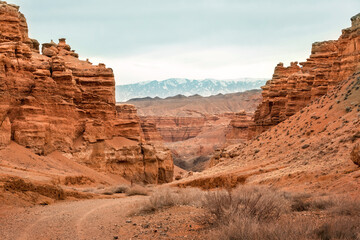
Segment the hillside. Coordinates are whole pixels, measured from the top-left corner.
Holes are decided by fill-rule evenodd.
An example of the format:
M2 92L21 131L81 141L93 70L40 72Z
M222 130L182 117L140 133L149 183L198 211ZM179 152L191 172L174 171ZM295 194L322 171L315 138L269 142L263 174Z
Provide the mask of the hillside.
M239 184L264 184L272 186L276 186L295 191L344 193L358 195L360 191L360 170L359 166L360 152L360 66L359 62L360 56L359 44L360 34L360 14L351 18L352 26L343 30L338 40L313 43L310 59L298 66L295 61L290 67L284 67L282 63L277 65L272 79L263 88L263 99L255 113L254 130L262 133L250 141L240 144L236 144L218 151L212 159L209 169L177 184L179 186L196 186L204 188L227 187L233 187Z
M243 92L252 89L259 89L263 85L264 85L267 79L255 78L244 78L233 80L222 80L208 79L200 80L177 78L166 79L168 80L158 81L156 80L124 85L116 85L116 102L124 102L134 98L157 97L164 98L179 95L189 96L197 94L203 96L215 95L220 93L224 94L228 93Z
M157 98L146 98L130 100L126 103L135 105L137 107L139 116L156 116L201 117L205 115L223 114L229 112L239 112L243 110L247 112L254 112L261 99L261 90L249 90L249 91L227 94L222 94L206 97L196 95L188 97L180 95L163 99Z
M299 191L349 193L360 194L360 168L351 159L350 155L356 145L360 143L360 73L358 72L324 96L320 97L288 119L260 135L254 139L244 144L232 145L216 154L211 161L213 166L203 172L194 174L191 178L181 181L177 185L199 186L205 188L211 188L223 186L230 187L242 182L249 184L264 184Z

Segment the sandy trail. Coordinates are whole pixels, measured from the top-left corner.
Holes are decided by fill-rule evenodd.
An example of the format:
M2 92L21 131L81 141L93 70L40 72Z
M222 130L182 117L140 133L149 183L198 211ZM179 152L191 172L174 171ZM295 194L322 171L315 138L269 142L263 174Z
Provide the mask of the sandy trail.
M0 240L12 239L25 240L60 239L114 239L114 235L122 239L119 235L120 228L125 226L126 216L134 207L138 202L143 200L147 197L138 196L133 197L112 199L97 199L72 202L64 202L46 206L38 206L31 208L20 209L8 212L0 217Z

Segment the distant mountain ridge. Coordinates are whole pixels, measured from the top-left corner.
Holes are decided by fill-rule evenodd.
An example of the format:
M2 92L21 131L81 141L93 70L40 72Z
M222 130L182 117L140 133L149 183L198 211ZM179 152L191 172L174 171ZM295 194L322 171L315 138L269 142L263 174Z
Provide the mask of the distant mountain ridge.
M163 99L158 97L152 98L148 97L144 98L135 98L128 101L125 103L135 105L140 116L166 116L189 117L197 117L205 115L212 115L233 112L239 112L243 110L247 112L254 112L256 108L262 100L261 91L260 89L256 89L243 92L224 94L219 94L207 97L203 97L199 95L193 95L189 97L185 97L184 95L177 95L172 97L168 97Z
M124 102L132 99L149 97L153 98L157 97L161 98L165 98L178 95L190 96L195 95L208 96L215 95L220 93L225 94L229 93L242 92L253 89L258 89L265 84L268 79L262 78L243 78L232 80L221 80L209 79L199 80L180 78L173 78L161 81L156 80L137 83L124 85L116 85L116 102Z

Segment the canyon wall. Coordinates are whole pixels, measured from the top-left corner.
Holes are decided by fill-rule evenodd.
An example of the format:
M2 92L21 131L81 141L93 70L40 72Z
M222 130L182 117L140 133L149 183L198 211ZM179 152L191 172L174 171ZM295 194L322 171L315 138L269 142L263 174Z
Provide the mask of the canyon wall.
M0 146L5 146L12 140L40 155L46 155L54 151L62 152L67 157L99 170L121 175L130 180L151 183L160 183L172 181L173 167L171 155L167 149L157 146L146 141L143 129L135 107L130 105L115 106L115 82L112 69L108 68L103 64L93 65L87 60L83 61L78 59L78 54L66 43L65 39L60 39L58 44L53 42L42 44L42 54L40 54L38 41L28 38L28 27L24 16L19 11L19 7L0 1L0 142Z
M358 63L360 59L360 14L351 18L352 23L351 27L343 30L342 34L338 40L319 42L313 43L310 57L306 61L301 63L294 62L288 67L284 67L281 62L276 66L273 77L262 89L263 100L256 110L254 120L255 121L254 132L258 134L283 121L291 116L320 96L324 95L341 81L352 75L358 68Z
M164 140L164 145L171 150L176 165L187 170L196 171L200 171L204 169L211 155L218 149L231 144L247 141L252 130L253 123L252 118L253 114L242 111L238 113L226 113L214 115L208 115L189 117L163 116L142 116L141 118L144 131L151 132L151 136L155 136L155 142L160 138ZM154 142L149 136L146 140ZM153 133L157 130L160 136Z
M244 92L206 97L202 97L198 95L189 97L182 96L170 97L165 99L153 98L134 99L134 100L127 102L136 105L140 116L146 141L157 142L161 139L165 141L164 145L171 150L176 165L187 170L198 171L204 169L211 155L219 148L232 144L246 141L249 137L253 135L253 125L252 117L257 105L261 102L261 90L251 90ZM159 135L156 134L156 128Z
M162 138L166 142L174 142L183 141L192 138L196 137L201 131L203 127L208 120L207 117L185 117L163 116L147 116L145 117L141 117L144 122L151 123L155 125Z

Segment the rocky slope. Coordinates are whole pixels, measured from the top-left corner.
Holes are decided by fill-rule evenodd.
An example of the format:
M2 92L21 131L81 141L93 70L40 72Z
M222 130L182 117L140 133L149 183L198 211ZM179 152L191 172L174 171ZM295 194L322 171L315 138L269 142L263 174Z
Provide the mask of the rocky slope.
M239 92L243 92L252 89L258 89L265 83L267 79L255 78L244 78L233 80L220 80L210 79L198 80L178 78L172 78L167 80L159 81L155 80L125 85L120 85L116 86L116 98L117 102L123 102L135 98L155 97L166 98L172 96L179 95L192 96L190 95L198 94L202 96L206 96L215 95L220 93L222 94Z
M87 61L78 60L78 54L74 52L64 39L60 39L58 44L53 42L42 44L42 55L39 50L39 43L29 38L27 24L25 18L19 11L19 7L0 1L0 8L0 134L0 145L5 148L12 141L32 150L36 154L46 156L55 151L60 152L68 158L98 170L120 175L130 180L151 183L160 183L172 181L173 165L171 156L167 150L156 146L145 141L140 121L133 106L126 105L120 106L115 106L115 83L112 69L106 68L104 64L94 65Z
M343 30L342 34L338 40L331 41L317 42L312 45L311 55L307 61L302 63L292 62L290 67L285 67L280 62L276 67L273 77L262 89L263 100L256 111L255 116L255 130L258 134L283 121L297 112L313 100L323 95L333 88L340 82L346 79L358 69L358 64L360 60L360 32L359 26L360 18L359 14L351 18L352 23L351 27Z
M230 188L242 183L251 184L266 184L301 191L351 193L358 197L360 190L360 169L357 163L360 140L360 69L359 58L360 14L352 18L352 27L343 30L343 34L338 40L314 45L312 59L317 51L317 58L306 63L303 68L308 69L307 73L294 64L289 68L284 69L281 65L277 66L276 71L279 81L275 80L270 81L264 89L264 100L256 114L257 126L262 130L270 125L260 125L272 119L277 119L273 124L281 118L270 118L267 114L263 121L259 122L265 108L271 106L270 98L274 100L270 113L284 113L285 106L294 103L293 114L277 125L259 135L247 143L232 145L218 152L211 161L213 167L177 183L180 186L199 186L203 188L225 187ZM305 87L295 91L292 85L282 85L286 82L279 72L289 76L290 83ZM330 54L338 61L329 60L329 50L336 46L338 52ZM290 101L290 96L297 93L304 98L296 98L300 101ZM299 111L294 111L305 103L309 104ZM306 79L311 79L312 85L308 85ZM323 54L318 52L322 47ZM319 94L326 94L316 98ZM298 77L298 81L293 80Z

